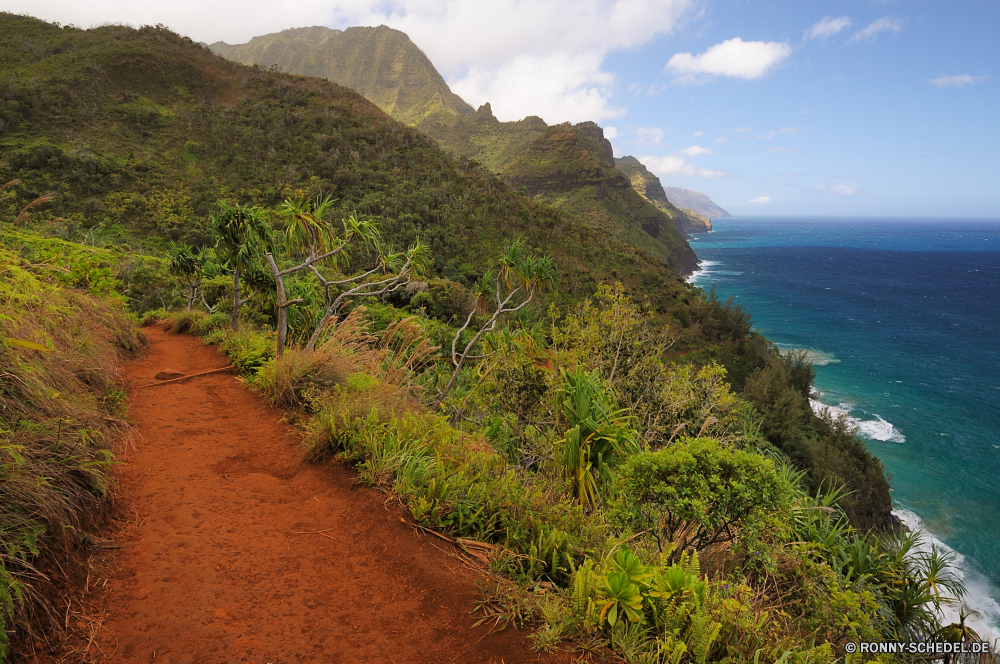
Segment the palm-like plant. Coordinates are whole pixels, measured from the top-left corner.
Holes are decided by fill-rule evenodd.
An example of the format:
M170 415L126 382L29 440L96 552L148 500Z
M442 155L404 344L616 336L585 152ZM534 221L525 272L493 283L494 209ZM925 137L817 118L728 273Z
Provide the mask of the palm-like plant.
M466 321L453 337L451 355L454 370L444 389L438 394L438 404L442 403L455 384L474 347L486 335L496 329L502 317L506 314L519 312L532 301L541 291L555 281L555 265L551 258L527 253L522 239L518 239L504 249L498 262L499 268L495 276L489 272L485 273L472 289L474 301ZM464 331L471 325L474 315L486 313L492 300L495 307L492 315L459 354L458 344Z
M277 293L278 323L277 356L282 356L287 334L287 309L302 299L287 300L284 276L308 270L312 271L322 286L327 310L316 326L307 348L313 347L326 320L335 314L339 307L331 307L331 288L362 281L380 271L401 271L406 263L390 252L386 255L382 250L378 228L370 221L360 220L353 213L343 219L343 232L339 237L326 219L333 207L333 200L329 197L317 198L313 201L287 199L277 210L285 220L285 249L289 257L305 257L301 262L282 269L271 252L266 253L266 259L274 279ZM343 279L328 279L318 268L327 263L337 269L338 262L346 263L350 255L346 251L351 244L362 243L376 251L376 266L368 272ZM408 276L396 274L392 287L398 287L400 281L408 281ZM425 253L420 244L414 256ZM355 293L366 290L364 285L355 289Z
M241 298L240 275L256 268L271 249L273 232L266 219L266 213L261 208L242 205L229 205L225 200L218 200L217 211L210 216L211 228L216 238L216 252L221 261L233 272L233 283L234 303L232 317L232 328L237 329L241 306L252 297Z
M186 310L190 310L198 292L198 287L201 282L203 269L203 263L200 257L192 252L189 247L171 242L169 248L171 256L169 264L169 271L171 275L184 282L187 289L187 303Z
M602 382L598 373L595 369L592 373L582 372L578 373L564 372L565 385L555 393L556 405L567 433L559 447L557 456L565 478L571 482L573 494L584 507L593 508L597 505L599 485L611 482L611 468L627 456L640 451L638 436L631 427L631 418L627 410L618 408L613 397Z

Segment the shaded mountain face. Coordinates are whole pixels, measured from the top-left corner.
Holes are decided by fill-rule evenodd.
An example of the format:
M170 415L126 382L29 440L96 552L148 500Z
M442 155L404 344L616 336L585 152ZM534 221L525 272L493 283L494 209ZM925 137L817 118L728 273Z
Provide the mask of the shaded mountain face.
M429 117L473 116L474 109L452 92L424 53L402 32L383 26L375 28L355 27L342 31L317 26L289 30L253 38L247 44L229 45L219 41L209 46L212 51L228 59L250 65L258 65L268 68L274 65L287 72L327 79L353 89L404 124L417 125Z
M637 247L666 262L677 271L687 273L696 268L697 258L673 219L634 190L628 178L615 167L611 143L604 137L602 128L591 122L586 122L574 126L566 124L549 127L500 173L513 187L524 188L531 195L590 226L602 230L615 239Z
M325 80L276 73L231 62L166 29L107 26L84 31L0 12L0 69L7 75L0 112L0 179L22 181L11 206L22 206L45 191L57 192L50 206L61 218L55 231L74 238L89 228L122 242L163 243L170 239L201 246L211 242L205 219L219 198L272 208L288 197L333 195L342 215L355 211L379 224L384 238L399 248L421 238L434 253L433 273L469 284L495 260L502 245L521 236L532 249L553 256L562 276L556 298L574 300L591 296L600 282L621 280L630 291L647 295L656 310L669 311L688 293L685 283L660 260L516 192L495 175L470 160L453 157L425 135L394 120L353 90Z
M549 161L571 170L583 164L562 154L542 155L547 148L560 149L558 142L537 140L549 129L542 119L531 116L516 122L499 122L487 103L475 112L451 91L425 55L403 33L383 26L376 28L350 28L344 32L320 27L290 30L255 38L243 45L212 44L212 50L232 60L268 67L275 63L285 71L306 75L320 76L351 87L398 120L425 132L451 153L468 157L519 186L537 176L533 164ZM695 261L683 235L703 228L697 221L671 206L663 206L659 215L644 207L639 199L630 195L614 204L592 196L590 191L576 191L568 205L561 202L574 182L582 186L594 179L584 171L542 178L554 188L538 184L527 187L540 201L559 202L559 209L617 238L647 251L683 273L694 269ZM600 169L615 167L611 148L598 125L584 122L573 131L587 133L607 151ZM597 178L607 180L606 188L622 181L609 172ZM664 216L680 228L681 237L663 224Z
M711 219L732 218L731 214L717 205L706 195L695 191L673 187L665 187L664 191L667 197L680 207L689 209L706 218Z
M699 233L712 231L711 221L707 218L690 209L680 209L669 200L657 176L653 174L640 162L635 157L627 156L615 160L616 167L629 179L632 187L638 193L670 217L684 233Z

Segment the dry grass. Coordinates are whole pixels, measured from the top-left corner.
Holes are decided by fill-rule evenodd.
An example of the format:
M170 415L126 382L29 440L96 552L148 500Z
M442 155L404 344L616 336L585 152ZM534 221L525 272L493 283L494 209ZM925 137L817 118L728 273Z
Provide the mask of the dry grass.
M125 387L119 368L122 361L140 348L144 339L119 302L100 299L55 286L22 266L16 256L0 249L0 421L0 599L6 591L6 602L0 601L0 618L10 630L12 620L28 625L52 615L52 608L42 596L47 577L35 568L39 555L58 564L77 544L103 508L115 446L128 435L128 425L121 418ZM53 350L46 352L5 343L3 339L28 340Z

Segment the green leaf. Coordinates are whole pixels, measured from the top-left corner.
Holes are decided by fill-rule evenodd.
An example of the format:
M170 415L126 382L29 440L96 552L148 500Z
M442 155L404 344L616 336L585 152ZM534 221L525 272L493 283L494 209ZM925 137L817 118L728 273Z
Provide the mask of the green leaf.
M53 350L41 344L26 340L9 338L3 337L2 340L9 345L18 346L42 352L54 352Z

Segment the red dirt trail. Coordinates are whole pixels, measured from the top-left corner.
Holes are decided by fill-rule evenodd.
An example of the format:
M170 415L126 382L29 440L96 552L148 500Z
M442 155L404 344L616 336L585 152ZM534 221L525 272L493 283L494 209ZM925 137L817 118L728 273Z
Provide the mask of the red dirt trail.
M103 624L95 643L110 661L175 664L267 663L505 663L540 661L527 645L526 632L472 628L477 575L463 566L448 543L417 532L400 521L405 514L376 491L355 485L353 472L338 463L311 465L299 461L299 439L294 429L280 421L282 413L242 387L234 376L221 373L131 392L129 411L141 435L121 474L122 504L131 506L137 523L118 559L119 571L107 582ZM147 327L150 348L126 369L132 387L155 382L152 377L164 368L191 374L226 366L226 358L194 338Z

